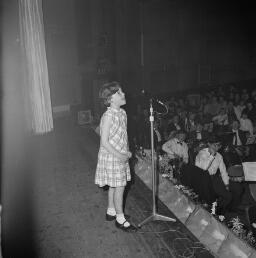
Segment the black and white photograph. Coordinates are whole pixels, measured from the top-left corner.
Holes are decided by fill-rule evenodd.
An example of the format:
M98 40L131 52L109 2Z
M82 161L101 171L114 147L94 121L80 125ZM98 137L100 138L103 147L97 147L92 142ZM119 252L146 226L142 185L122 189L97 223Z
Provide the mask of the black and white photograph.
M201 0L0 0L0 144L0 258L216 258L256 258L256 21L254 1Z

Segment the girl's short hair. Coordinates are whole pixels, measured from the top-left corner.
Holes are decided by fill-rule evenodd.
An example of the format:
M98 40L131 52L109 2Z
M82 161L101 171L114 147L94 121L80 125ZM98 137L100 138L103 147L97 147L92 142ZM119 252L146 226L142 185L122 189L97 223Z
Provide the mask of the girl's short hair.
M105 83L101 88L99 92L99 96L103 101L104 105L109 106L110 104L110 100L113 94L114 95L121 87L119 83L114 81L113 82Z

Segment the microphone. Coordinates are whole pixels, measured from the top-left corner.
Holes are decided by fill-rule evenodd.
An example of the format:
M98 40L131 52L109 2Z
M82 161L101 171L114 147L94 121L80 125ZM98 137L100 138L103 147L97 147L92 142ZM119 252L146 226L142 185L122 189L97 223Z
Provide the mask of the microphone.
M153 94L149 92L144 89L142 89L140 93L144 96L149 98L153 100L151 101L154 101L164 106L166 106L164 103L157 98L152 96L154 95Z
M164 106L166 106L163 102L158 99L155 99L158 103Z

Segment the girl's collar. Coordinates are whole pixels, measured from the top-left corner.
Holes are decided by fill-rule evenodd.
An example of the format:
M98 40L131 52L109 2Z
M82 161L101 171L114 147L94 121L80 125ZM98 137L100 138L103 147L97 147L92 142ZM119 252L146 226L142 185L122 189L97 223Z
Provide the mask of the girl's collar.
M115 112L120 112L121 110L121 108L117 108L109 106L108 109L110 109L114 111Z

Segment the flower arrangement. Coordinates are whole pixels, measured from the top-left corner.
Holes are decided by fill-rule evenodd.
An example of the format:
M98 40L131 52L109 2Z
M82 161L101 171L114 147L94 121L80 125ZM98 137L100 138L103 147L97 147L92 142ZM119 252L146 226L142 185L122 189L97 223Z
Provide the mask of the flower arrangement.
M212 215L216 215L216 213L217 201L216 201L212 203L211 212Z
M187 196L194 201L197 201L198 197L198 196L194 191L193 193L193 189L188 188L183 185L175 185L175 187L179 190L183 192L183 194Z
M228 222L223 215L216 214L218 204L216 199L216 201L212 203L212 207L206 204L201 203L201 205L205 208L217 219L221 222L227 225L233 233L241 239L245 241L253 247L256 248L256 239L251 230L246 229L242 222L240 221L239 217L233 218ZM176 188L180 191L185 195L195 202L200 203L198 196L193 190L183 185L179 184L180 183L174 180L173 173L174 169L169 162L169 158L167 154L159 155L159 171L162 176L172 181ZM151 161L150 153L143 149L139 151L136 153L144 160ZM256 229L256 222L255 227Z
M173 169L171 165L169 163L170 160L167 154L163 154L165 155L159 155L159 170L163 177L169 177L167 178L172 179L173 177Z
M236 236L237 234L237 236L245 241L255 248L256 246L256 240L254 236L252 231L250 229L249 231L245 229L244 224L240 221L239 217L234 217L236 218L232 218L229 222L228 225L231 229Z

